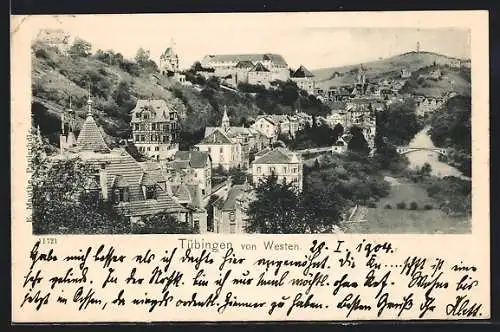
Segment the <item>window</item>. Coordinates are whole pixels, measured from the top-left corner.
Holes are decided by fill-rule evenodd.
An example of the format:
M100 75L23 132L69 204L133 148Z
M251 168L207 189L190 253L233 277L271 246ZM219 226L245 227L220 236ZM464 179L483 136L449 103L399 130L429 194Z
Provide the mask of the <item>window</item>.
M261 172L261 167L257 167L257 173L260 174Z
M116 188L114 192L114 203L117 204L120 202L127 202L129 201L128 194L128 188L122 187L120 188Z
M200 224L199 220L194 220L194 226L195 230L199 230L199 222Z
M155 151L159 151L159 146L156 146L155 149Z
M219 149L221 154L223 153L223 147L219 147L221 148Z
M229 220L232 222L236 221L235 220L235 212L230 212L229 215Z
M297 173L297 168L293 168L292 171L292 173Z
M134 129L137 130L139 130L139 124L137 123L134 124Z
M209 146L208 148L208 152L210 155L211 151L211 148Z
M236 232L236 224L230 224L229 231L230 234L235 234Z
M147 147L147 151L150 151L150 147Z
M154 130L156 130L156 124L154 123L151 124L151 129Z
M275 171L275 167L270 167L269 169L271 173L274 173Z
M201 191L202 195L205 195L205 189L202 189Z
M170 113L170 119L171 121L175 120L175 113Z
M286 175L287 171L287 167L283 167L283 173L285 173Z
M156 199L156 190L155 186L146 186L145 193L146 200L147 199Z

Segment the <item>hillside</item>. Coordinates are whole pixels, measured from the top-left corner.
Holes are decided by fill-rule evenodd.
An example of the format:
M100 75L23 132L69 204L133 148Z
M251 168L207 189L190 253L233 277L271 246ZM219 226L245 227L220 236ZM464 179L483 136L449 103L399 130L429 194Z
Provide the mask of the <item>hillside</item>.
M415 71L421 68L430 66L436 63L437 65L444 66L460 59L457 59L434 53L428 52L410 52L384 59L362 63L364 69L368 80L372 80L384 78L394 78L398 77L401 69L405 68L411 71ZM360 63L347 66L311 70L315 77L316 85L321 88L326 89L333 87L355 83L358 67L359 69Z
M124 59L120 53L98 50L95 54L77 49L77 54L63 55L58 50L38 42L32 45L32 112L35 125L40 125L42 135L49 138L52 144L58 145L61 115L69 106L70 96L73 109L77 116L77 133L86 116L89 84L93 101L93 112L98 124L103 127L107 143L117 143L122 138L130 137L129 123L130 119L129 113L135 106L137 99L163 99L178 110L181 120L180 144L182 149L190 147L202 138L206 126L218 125L222 116L223 105L227 107L232 125L246 125L260 114L271 113L292 113L298 104L304 112L316 115L329 110L315 98L299 91L294 82L280 82L274 90L265 90L258 86L246 86L245 92L222 88L218 79L207 79L192 71L185 72L187 80L193 85L182 85L172 78L160 75L156 64L149 59L131 61Z
M427 66L413 72L411 77L406 82L400 92L426 96L431 97L440 97L450 92L454 92L459 95L469 97L471 94L470 70L465 68L460 69L456 68L452 68L445 66ZM439 69L441 72L441 76L437 79L425 77L427 75L435 69Z

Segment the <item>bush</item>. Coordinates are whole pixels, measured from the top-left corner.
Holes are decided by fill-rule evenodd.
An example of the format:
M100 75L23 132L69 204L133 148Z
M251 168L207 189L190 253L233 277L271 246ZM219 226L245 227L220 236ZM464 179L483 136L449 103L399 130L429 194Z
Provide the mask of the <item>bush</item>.
M416 210L418 209L418 205L417 203L413 201L413 203L412 201L409 208L411 209L409 210Z
M388 204L387 204L383 207L386 209L392 209L392 205Z
M430 204L426 204L425 206L424 204L424 209L427 210L432 210L433 208L434 207Z
M368 204L368 208L377 208L377 204L373 202L369 202Z
M401 203L397 203L397 209L404 210L402 209L406 209L406 203L404 202L399 202Z

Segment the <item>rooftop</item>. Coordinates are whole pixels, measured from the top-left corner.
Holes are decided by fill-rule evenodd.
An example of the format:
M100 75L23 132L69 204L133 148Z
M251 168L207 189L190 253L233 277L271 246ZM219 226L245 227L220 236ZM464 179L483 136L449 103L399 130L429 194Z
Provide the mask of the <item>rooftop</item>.
M89 151L106 153L110 151L104 140L103 135L101 131L98 127L92 115L88 115L83 125L79 135L77 139L76 147L78 151Z
M288 66L285 60L282 55L271 53L267 53L265 54L224 54L210 55L206 55L203 60L205 62L235 62L240 63L238 62L248 61L254 63L261 61L271 61L275 65L284 67Z
M269 71L261 62L257 62L257 64L249 71L256 72L269 72Z
M203 138L199 144L206 145L204 144L210 145L210 144L214 145L218 145L233 144L233 143L230 138L229 138L217 128L216 130L215 130L207 136Z
M204 168L206 165L210 157L208 152L202 151L177 151L174 156L174 161L178 163L179 166L187 166L181 168L187 168L188 165L194 168Z
M278 147L258 157L253 161L253 164L281 164L300 163L300 159L299 159L298 155L284 148Z
M297 78L301 78L314 77L314 75L306 68L302 65L292 74L292 77Z

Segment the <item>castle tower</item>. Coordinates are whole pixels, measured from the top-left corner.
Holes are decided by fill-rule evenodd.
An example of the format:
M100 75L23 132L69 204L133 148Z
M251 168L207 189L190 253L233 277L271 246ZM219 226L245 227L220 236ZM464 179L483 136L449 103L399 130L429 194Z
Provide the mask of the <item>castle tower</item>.
M171 72L175 73L179 71L179 60L178 55L174 52L175 43L173 39L173 37L170 42L170 46L166 49L160 57L160 69L162 73L162 74L166 74L167 72Z
M227 106L224 106L224 113L222 119L221 126L224 132L225 132L229 129L230 125L229 118L227 112Z

